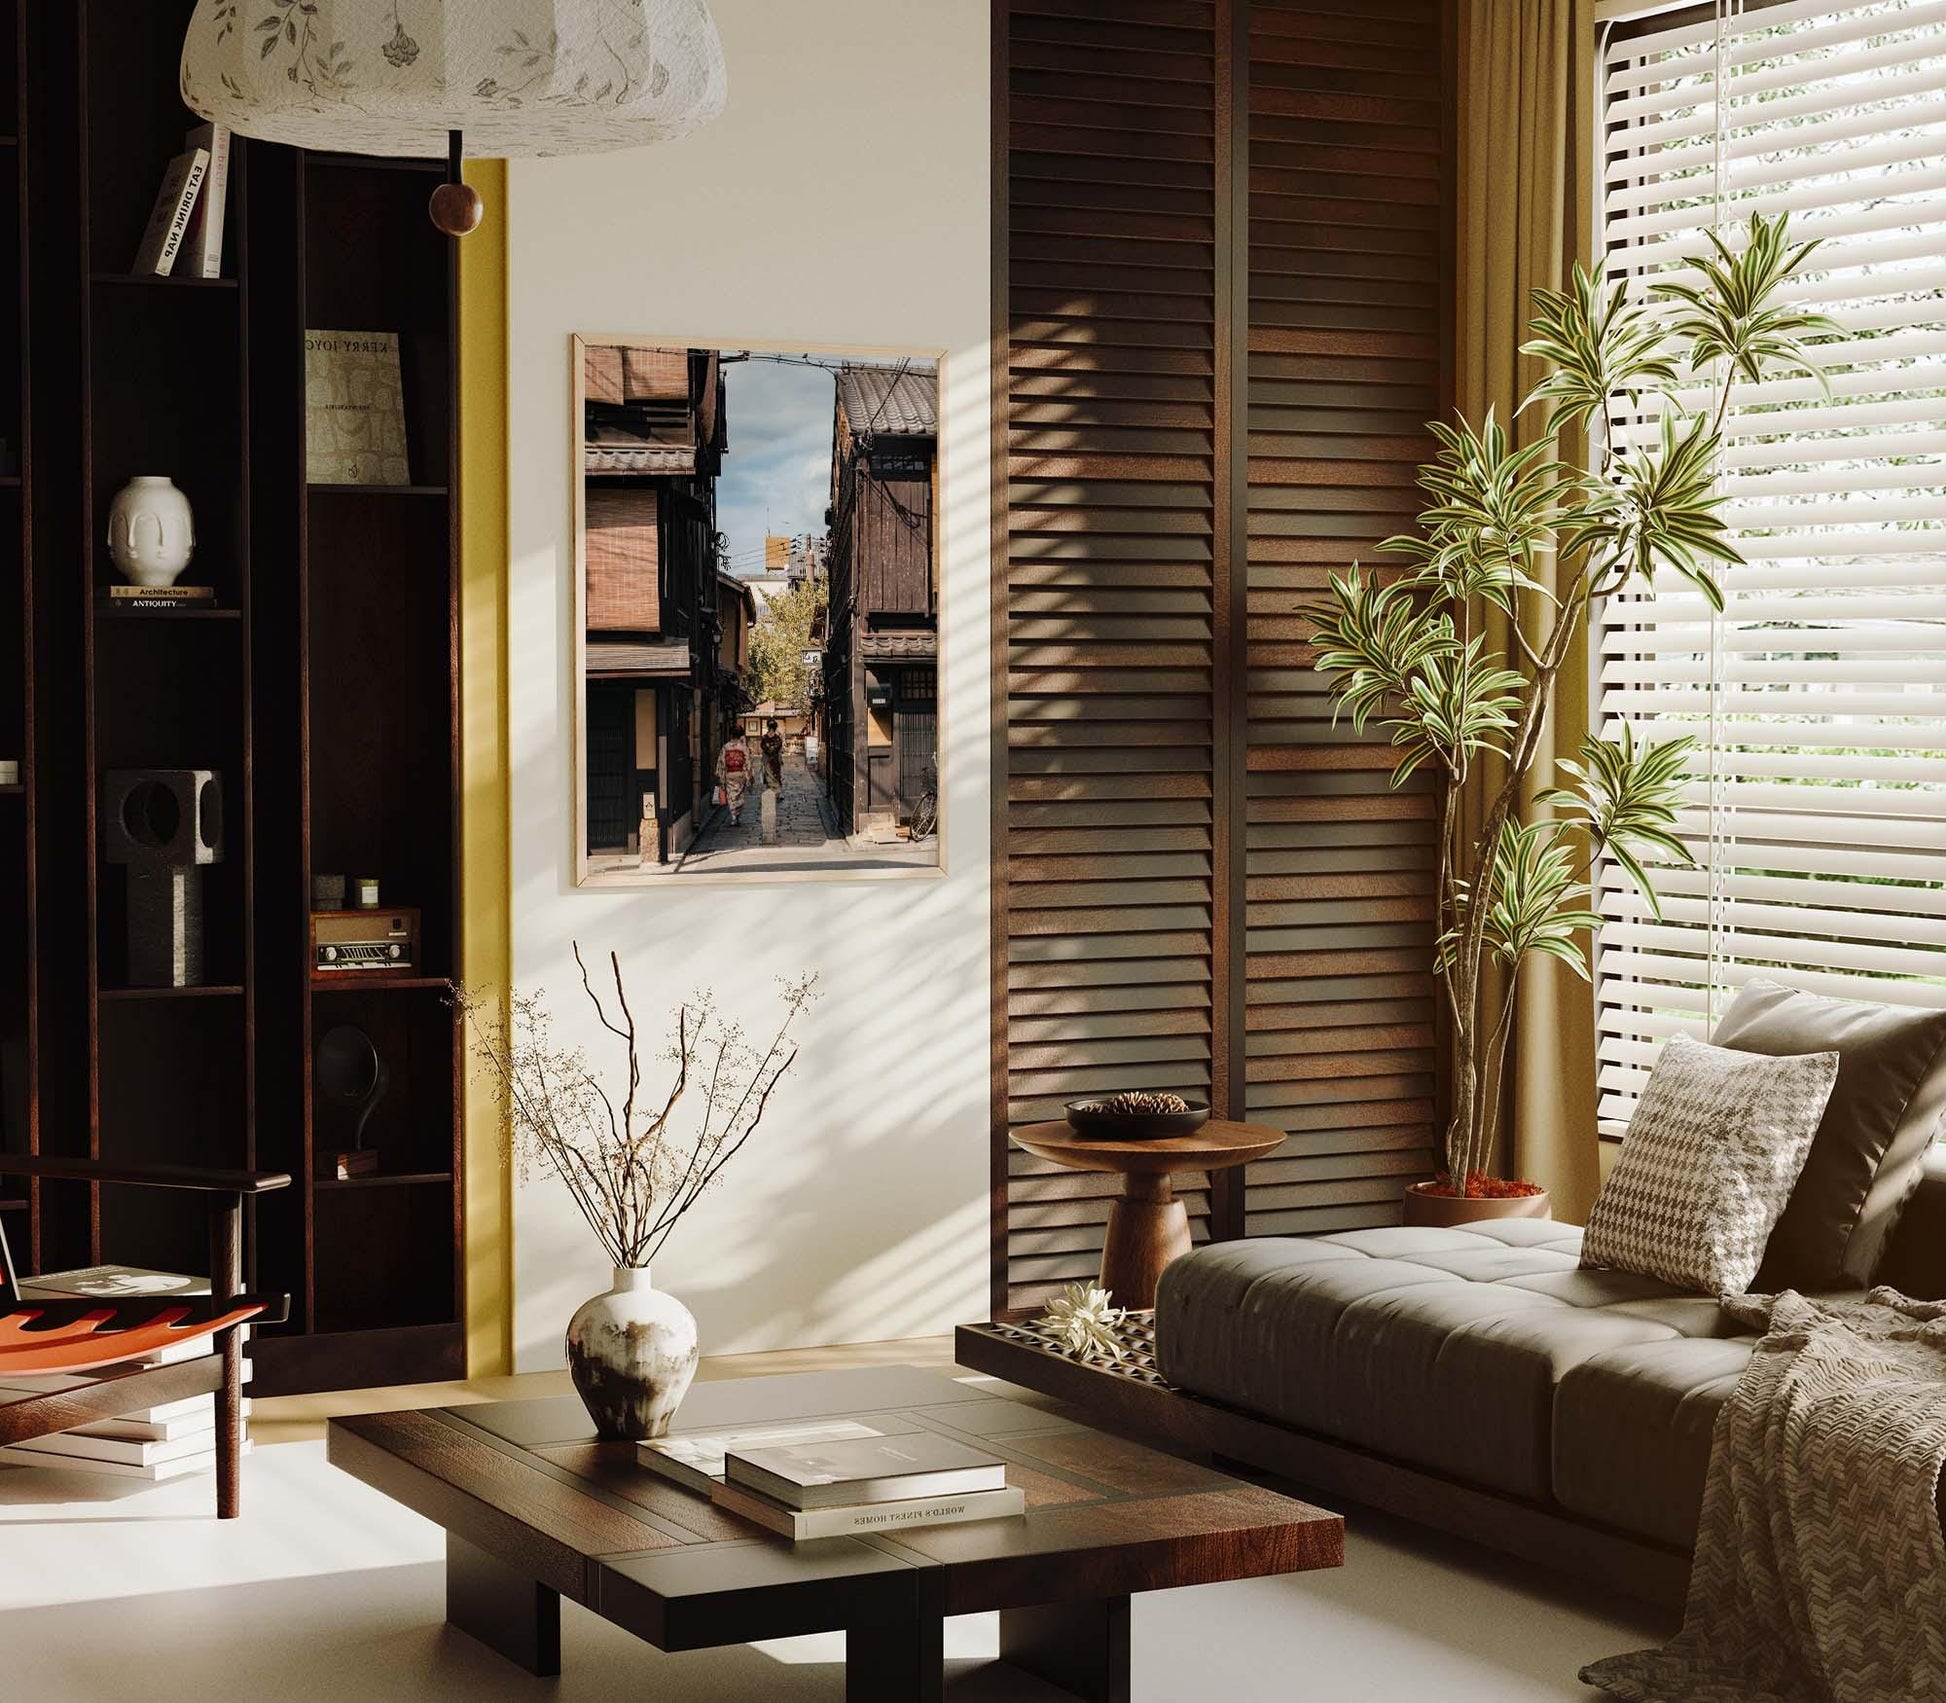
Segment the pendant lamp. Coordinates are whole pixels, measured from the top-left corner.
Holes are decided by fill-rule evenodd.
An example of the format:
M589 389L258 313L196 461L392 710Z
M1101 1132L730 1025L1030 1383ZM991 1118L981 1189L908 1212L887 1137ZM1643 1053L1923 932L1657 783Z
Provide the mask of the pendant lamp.
M180 76L182 99L199 115L249 137L320 151L449 158L452 178L433 196L433 222L456 236L478 225L479 196L458 180L461 150L488 159L612 151L680 137L719 113L728 89L720 42L706 0L198 0L185 41Z

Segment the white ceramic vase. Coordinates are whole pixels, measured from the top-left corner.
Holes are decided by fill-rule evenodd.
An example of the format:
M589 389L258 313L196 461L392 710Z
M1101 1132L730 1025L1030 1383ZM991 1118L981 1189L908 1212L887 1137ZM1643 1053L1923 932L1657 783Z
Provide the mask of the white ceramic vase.
M139 475L130 480L112 499L108 521L108 545L116 568L135 585L160 587L172 585L193 557L195 540L192 511L188 499L167 476Z
M613 1288L588 1300L574 1313L566 1332L568 1361L575 1386L603 1440L655 1438L664 1435L694 1376L698 1359L697 1323L681 1301L652 1287L648 1268L615 1268Z

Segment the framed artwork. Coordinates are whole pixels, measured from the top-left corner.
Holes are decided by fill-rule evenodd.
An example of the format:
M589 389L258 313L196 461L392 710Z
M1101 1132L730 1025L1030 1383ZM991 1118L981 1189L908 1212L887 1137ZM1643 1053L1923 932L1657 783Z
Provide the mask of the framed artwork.
M840 352L584 336L573 338L575 533L575 865L580 885L635 885L699 879L848 877L939 869L940 432L938 351Z

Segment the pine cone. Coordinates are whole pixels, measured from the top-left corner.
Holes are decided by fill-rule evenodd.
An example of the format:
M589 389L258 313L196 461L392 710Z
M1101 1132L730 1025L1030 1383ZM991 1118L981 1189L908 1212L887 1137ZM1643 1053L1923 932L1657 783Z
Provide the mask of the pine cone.
M1191 1108L1184 1099L1174 1093L1143 1091L1124 1091L1099 1102L1094 1109L1101 1113L1118 1116L1174 1115L1188 1112Z

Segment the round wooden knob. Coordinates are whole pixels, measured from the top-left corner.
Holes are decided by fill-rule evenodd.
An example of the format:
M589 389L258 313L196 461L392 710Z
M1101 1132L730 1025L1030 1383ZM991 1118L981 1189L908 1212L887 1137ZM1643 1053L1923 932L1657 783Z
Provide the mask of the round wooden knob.
M478 228L484 216L484 204L480 193L470 185L456 182L445 182L432 193L429 204L430 218L435 227L449 236L462 237Z

